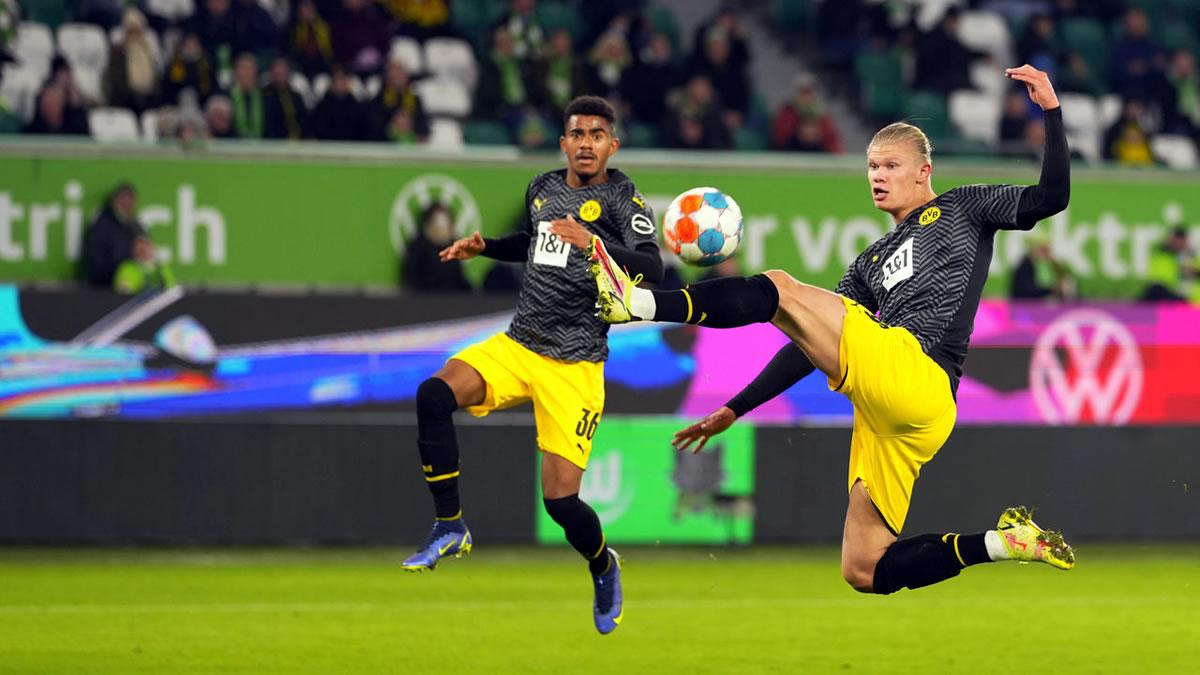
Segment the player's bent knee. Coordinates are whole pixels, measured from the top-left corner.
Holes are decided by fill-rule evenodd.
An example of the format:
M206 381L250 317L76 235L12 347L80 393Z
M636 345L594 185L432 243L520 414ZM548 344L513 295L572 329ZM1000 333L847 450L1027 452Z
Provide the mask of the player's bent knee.
M442 379L435 377L430 377L419 385L416 392L416 404L418 416L427 417L449 417L458 407L455 395L451 387Z

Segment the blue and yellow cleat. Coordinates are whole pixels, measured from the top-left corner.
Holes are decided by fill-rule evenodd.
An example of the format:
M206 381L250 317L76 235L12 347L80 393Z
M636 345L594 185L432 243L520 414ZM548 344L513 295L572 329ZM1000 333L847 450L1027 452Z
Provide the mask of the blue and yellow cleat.
M620 558L615 550L608 548L607 550L612 562L607 573L593 576L594 590L594 605L593 610L596 629L603 635L613 632L621 622L623 617L623 602L620 573Z
M459 558L470 553L472 546L472 536L464 521L460 518L452 521L437 520L425 542L417 552L402 563L402 569L413 572L435 569L438 561L442 558L450 555Z

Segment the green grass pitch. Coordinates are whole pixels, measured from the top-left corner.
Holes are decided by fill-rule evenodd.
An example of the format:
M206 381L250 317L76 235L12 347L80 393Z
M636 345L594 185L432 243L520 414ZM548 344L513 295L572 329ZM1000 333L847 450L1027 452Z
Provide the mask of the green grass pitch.
M857 595L842 582L834 548L675 549L631 548L624 553L626 617L616 634L601 638L591 626L591 583L579 558L567 550L481 547L470 559L446 561L435 573L405 574L396 566L406 551L78 551L0 550L0 672L7 673L457 673L766 673L1001 673L1191 673L1200 672L1200 546L1078 546L1079 566L1069 573L1038 565L995 564L977 567L940 586L883 597Z

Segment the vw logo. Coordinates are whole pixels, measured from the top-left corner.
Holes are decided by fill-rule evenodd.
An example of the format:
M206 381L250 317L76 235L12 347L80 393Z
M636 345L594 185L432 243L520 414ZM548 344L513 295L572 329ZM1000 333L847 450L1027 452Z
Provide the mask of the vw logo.
M418 177L405 184L394 199L389 220L389 233L391 242L398 255L404 255L407 243L416 233L421 215L434 201L439 201L447 206L454 215L454 231L456 238L481 228L481 218L478 205L470 191L459 181L449 176L438 174L427 174Z
M1072 424L1089 421L1098 424L1122 425L1128 422L1140 401L1144 380L1142 357L1135 338L1118 319L1098 309L1078 309L1063 314L1046 328L1035 343L1030 368L1030 384L1035 404L1043 419L1052 424Z

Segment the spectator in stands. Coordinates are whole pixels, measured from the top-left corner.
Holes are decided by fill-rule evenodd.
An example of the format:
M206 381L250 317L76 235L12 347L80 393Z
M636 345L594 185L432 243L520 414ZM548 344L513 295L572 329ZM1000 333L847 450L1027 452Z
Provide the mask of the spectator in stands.
M277 56L272 61L269 83L262 89L263 109L263 134L264 138L298 140L308 136L308 110L302 96L290 85L291 73L290 64L285 56Z
M1146 111L1142 102L1135 99L1128 99L1124 102L1121 116L1109 129L1105 136L1103 150L1105 158L1128 166L1152 166L1155 162L1150 145L1150 135L1145 120Z
M351 91L349 76L345 70L336 64L331 71L331 86L315 109L312 119L313 136L322 140L353 141L369 140L370 135L370 122L369 113L363 104L356 100Z
M623 73L621 85L621 97L628 105L627 116L645 123L659 123L666 111L666 93L674 89L683 82L683 70L674 55L670 39L665 33L657 32L652 35L646 48L642 50L639 59Z
M288 32L288 52L300 71L310 78L319 73L327 72L335 61L330 25L318 14L316 5L313 0L301 0L293 14L293 22Z
M969 72L973 61L986 55L967 48L958 37L960 12L957 7L950 7L946 11L940 23L928 32L920 36L916 42L916 63L913 89L924 90L948 94L958 89L971 87Z
M548 149L557 147L558 141L560 135L556 130L552 121L545 112L531 105L508 114L506 121L510 133L521 147L530 150Z
M202 7L198 6L196 13L185 22L183 28L185 32L195 34L206 52L215 56L219 70L229 68L235 37L235 25L232 13L230 0L205 0Z
M228 139L237 138L234 126L234 115L232 103L226 95L214 95L208 99L205 105L205 119L207 126L207 137L214 139Z
M1076 284L1065 265L1054 258L1049 236L1042 232L1035 232L1028 235L1029 250L1014 270L1010 285L1010 298L1015 300L1050 299L1062 301L1076 297Z
M381 12L366 0L342 0L341 10L331 23L334 54L339 64L348 72L356 74L376 74L382 67L390 47L390 36L387 23Z
M821 3L817 11L817 34L820 41L821 65L837 73L846 74L850 71L854 57L859 49L862 38L864 18L868 15L866 4L863 0L838 0ZM842 78L834 77L835 82Z
M264 135L264 105L263 94L258 83L258 67L256 57L252 54L247 52L239 55L236 60L234 70L234 82L228 93L233 113L233 136L240 138L261 139Z
M134 294L149 290L162 290L176 285L175 277L169 265L157 258L154 245L148 237L141 236L134 239L131 258L123 261L117 267L114 275L113 289L119 293Z
M1053 17L1047 13L1041 13L1030 18L1017 45L1017 58L1019 63L1028 63L1041 70L1057 73L1059 64L1065 64L1066 60L1062 52L1061 43L1056 34L1056 27Z
M539 87L545 94L547 105L556 117L561 115L566 106L574 97L588 93L588 73L582 60L576 54L571 33L566 29L559 29L552 34L547 46L547 52L540 61L537 76L540 81Z
M390 61L387 65L384 82L377 96L371 103L371 111L375 127L375 136L381 140L390 140L400 142L424 142L429 136L429 122L421 100L411 85L409 76L403 64L398 61Z
M746 70L749 60L749 53L745 38L745 29L731 3L726 2L716 16L697 30L694 49L688 69L689 75L703 74L712 82L724 109L737 111L742 117L748 112L750 103L750 84Z
M165 103L172 105L179 103L181 92L189 89L195 92L198 104L203 104L216 90L216 66L204 49L198 35L189 32L182 39L165 71L163 87L163 99Z
M832 118L816 90L816 82L812 75L803 73L793 79L793 96L781 107L772 124L772 147L779 150L837 153L843 152L841 140Z
M1189 244L1187 228L1181 226L1175 226L1161 246L1152 251L1147 278L1149 283L1142 296L1143 301L1182 301L1188 297L1184 284L1196 275L1196 253Z
M125 13L122 23L122 39L111 46L104 86L108 105L129 108L139 114L157 105L158 91L158 65L155 54L146 35L146 19L139 10L130 7Z
M379 4L397 24L399 34L409 36L422 41L431 37L452 36L456 35L451 16L451 10L448 0L379 0Z
M1126 0L1054 0L1054 7L1053 12L1056 18L1060 23L1064 18L1068 18L1084 16L1098 19L1106 24L1110 24L1120 17L1126 6Z
M159 129L160 137L164 139L175 139L185 148L191 147L195 144L208 138L208 126L204 114L200 109L196 93L193 89L187 89L180 93L178 107L166 107L159 110Z
M519 58L516 53L512 34L505 25L498 25L492 32L492 47L490 58L483 61L473 110L478 114L491 119L503 118L529 105L538 103L536 77L530 63Z
M721 118L713 88L706 76L693 74L685 87L670 94L670 109L660 136L668 147L695 149L727 149L732 147L732 140L728 129Z
M280 37L279 27L269 13L259 4L258 0L235 0L236 3L231 10L234 34L232 46L234 53L249 52L258 55L272 50L278 45Z
M1113 91L1125 99L1154 100L1161 94L1166 64L1166 53L1149 38L1149 23L1145 14L1139 7L1132 7L1124 15L1122 37L1113 45L1112 56L1113 73L1112 77Z
M541 53L544 36L536 15L536 0L510 0L510 10L493 27L502 29L511 37L513 53L516 58L522 61L532 61Z
M613 25L599 37L588 55L589 87L590 94L612 99L618 95L622 74L631 66L632 58L626 38L628 19L625 14L614 20Z
M152 255L153 247L140 247L135 251L135 242L140 239L148 239L145 229L137 219L137 195L132 183L122 183L115 188L103 209L89 225L84 234L83 250L86 279L92 286L112 288L117 268L123 262L134 258L135 252L144 258Z
M1100 67L1094 67L1085 60L1078 52L1067 52L1064 57L1066 61L1066 67L1060 71L1059 81L1057 88L1065 92L1081 93L1093 96L1102 96L1108 91L1108 85Z
M1028 103L1028 98L1022 90L1010 89L1005 95L1003 111L1000 121L999 138L1002 145L1009 146L1022 142L1025 137L1027 124L1032 118Z
M1167 77L1169 83L1168 96L1169 103L1164 110L1164 128L1166 132L1192 136L1200 142L1200 76L1197 72L1195 57L1188 49L1178 49L1173 53Z
M46 86L38 95L36 112L33 121L22 131L27 134L74 135L89 135L89 126L85 111L67 106L67 96L62 88L57 86Z
M471 287L464 274L461 260L441 261L437 253L455 241L454 215L446 205L440 202L434 202L423 213L417 233L408 244L405 257L403 281L405 286L414 290L431 291L470 291Z

